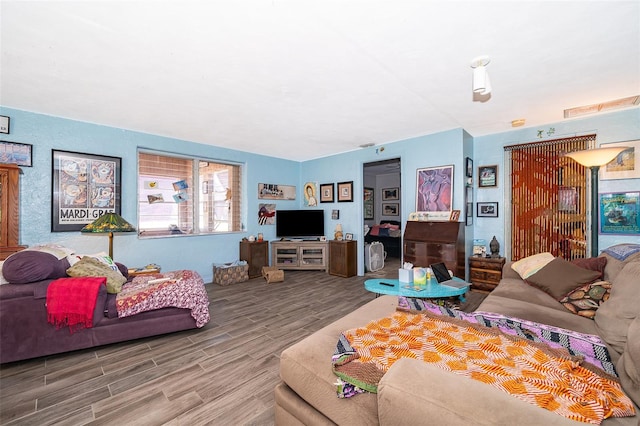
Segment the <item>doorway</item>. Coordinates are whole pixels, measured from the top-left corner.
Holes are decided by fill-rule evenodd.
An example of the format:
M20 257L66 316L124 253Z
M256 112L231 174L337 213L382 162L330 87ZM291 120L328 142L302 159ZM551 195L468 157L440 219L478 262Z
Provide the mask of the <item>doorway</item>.
M402 202L401 179L401 158L396 158L367 163L363 165L364 208L363 223L365 234L364 240L365 246L365 269L367 269L366 259L367 245L373 242L379 242L383 244L387 257L401 259L402 255L402 247L401 208Z

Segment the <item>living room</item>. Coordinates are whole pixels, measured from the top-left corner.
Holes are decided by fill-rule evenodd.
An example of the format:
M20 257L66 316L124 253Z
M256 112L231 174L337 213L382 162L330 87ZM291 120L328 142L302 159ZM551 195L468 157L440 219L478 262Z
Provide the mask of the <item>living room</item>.
M132 268L156 263L164 270L195 270L208 282L212 320L203 330L188 331L2 366L3 386L12 386L12 395L2 394L5 411L0 423L20 423L20 415L36 422L134 422L145 415L149 423L184 421L191 424L273 424L273 390L282 350L375 297L364 289L364 215L365 164L400 158L398 220L404 225L416 208L417 170L453 165L452 209L466 212L468 160L472 160L472 222L466 228L466 251L471 255L473 239L498 239L502 255L509 252L510 238L506 212L512 201L504 147L596 133L596 146L640 141L640 108L637 103L601 112L599 104L640 95L638 6L637 2L592 3L583 9L570 2L550 14L537 2L525 3L520 13L499 25L510 28L503 39L524 40L511 55L502 50L487 67L494 87L491 99L476 100L472 92L472 56L495 53L476 31L489 38L496 14L515 5L489 2L482 19L472 17L479 5L451 2L461 19L437 19L437 14L412 16L410 3L366 11L358 4L286 8L285 3L253 1L251 13L229 6L233 13L195 19L195 12L175 3L165 14L157 40L145 41L153 21L141 3L127 11L124 3L95 2L96 9L82 3L54 2L35 6L2 0L2 74L0 108L3 142L30 145L30 167L20 167L20 243L29 246L55 242L85 254L108 250L108 236L53 231L53 151L113 157L121 160L120 204L122 217L139 229L140 183L138 168L140 150L241 165L242 228L237 232L147 238L132 232L114 236L114 259ZM318 185L351 182L351 201L320 202L316 208L324 210L325 234L331 240L337 224L357 242L357 277L337 278L318 271L287 271L285 282L266 285L261 278L228 288L211 285L213 265L237 260L239 240L261 234L266 241L277 240L275 226L258 221L260 183L294 186L295 198L274 201L276 209L307 209L303 189L309 181ZM225 56L228 74L220 76L213 65L202 72L197 61L196 39L218 55L225 45L248 44L256 78L268 75L274 79L268 89L250 78L234 80L235 56ZM282 67L277 72L254 39L267 38L256 25L263 13L277 39ZM639 192L639 178L600 180L598 193ZM333 30L327 38L313 34L311 45L289 53L303 28L315 29L323 19ZM106 32L128 62L140 55L144 71L117 60L103 39L88 30ZM638 235L599 234L596 249L638 241ZM413 51L407 43L422 39L444 45L456 61L444 60L428 45ZM108 11L135 23L120 33L101 23ZM478 171L481 166L496 166L496 185L480 188ZM300 68L290 59L306 49L319 56L310 68ZM181 12L197 21L195 33L178 33L171 21L188 21ZM498 217L477 217L476 203L497 203ZM259 93L275 92L278 102L253 108ZM587 115L563 118L564 108L594 106ZM95 45L77 56L73 39L94 41ZM430 38L413 30L436 26L440 20L445 24ZM377 45L389 60L383 64L367 54ZM280 29L270 11L295 18ZM516 51L529 51L538 61L520 63ZM371 24L366 32L350 31L359 18ZM571 56L573 77L560 72L566 56ZM16 43L25 33L38 34L33 45ZM568 26L561 40L543 29ZM347 47L336 55L325 57L335 46L328 37ZM349 53L367 61L350 70ZM466 48L450 39L457 32L465 33ZM203 37L207 26L220 28L218 37ZM31 49L36 44L52 53L42 58ZM292 93L308 93L314 97L291 102ZM605 61L600 40L613 43ZM132 84L119 92L107 93L126 80ZM37 16L43 22L17 23L21 18ZM249 35L239 40L234 25L244 28ZM181 81L203 80L208 84L185 86ZM459 76L453 88L443 75ZM180 421L174 413L194 409ZM515 120L525 116L526 124L518 128ZM381 86L394 88L393 98ZM13 65L24 63L28 73ZM183 79L172 78L177 68ZM332 81L340 73L346 80ZM585 74L589 84L577 78Z

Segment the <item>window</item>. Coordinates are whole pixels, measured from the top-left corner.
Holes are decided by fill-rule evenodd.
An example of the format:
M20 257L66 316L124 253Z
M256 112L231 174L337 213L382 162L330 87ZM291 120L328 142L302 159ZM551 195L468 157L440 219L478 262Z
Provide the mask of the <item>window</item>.
M205 234L241 231L241 208L240 192L241 188L241 166L236 164L223 163L210 160L167 155L143 151L138 152L138 232L141 237Z

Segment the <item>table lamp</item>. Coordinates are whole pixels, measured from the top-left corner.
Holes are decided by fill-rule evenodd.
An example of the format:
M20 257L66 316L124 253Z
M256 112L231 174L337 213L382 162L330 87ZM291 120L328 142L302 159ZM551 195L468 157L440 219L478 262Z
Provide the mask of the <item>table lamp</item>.
M114 232L134 232L136 231L134 227L119 215L115 213L106 213L91 223L82 228L80 232L85 233L109 233L109 257L113 260L113 236Z
M630 147L624 147L611 147L590 149L572 152L565 155L586 167L590 168L591 180L591 257L598 257L598 177L599 167L608 163L616 157L616 156Z

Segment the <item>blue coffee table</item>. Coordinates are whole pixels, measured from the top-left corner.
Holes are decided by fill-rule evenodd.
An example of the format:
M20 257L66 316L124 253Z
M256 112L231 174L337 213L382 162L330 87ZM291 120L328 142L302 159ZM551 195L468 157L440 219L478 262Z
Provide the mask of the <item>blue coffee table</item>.
M366 290L377 294L393 295L423 298L442 298L459 296L461 302L465 302L464 295L468 290L469 286L464 287L459 289L438 284L434 277L431 277L425 285L415 285L412 283L401 282L397 279L371 279L365 280L364 285ZM453 279L457 281L464 282L455 276Z

